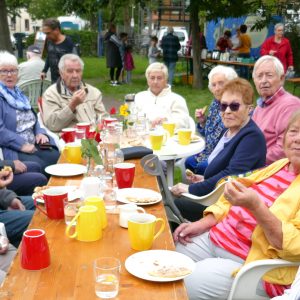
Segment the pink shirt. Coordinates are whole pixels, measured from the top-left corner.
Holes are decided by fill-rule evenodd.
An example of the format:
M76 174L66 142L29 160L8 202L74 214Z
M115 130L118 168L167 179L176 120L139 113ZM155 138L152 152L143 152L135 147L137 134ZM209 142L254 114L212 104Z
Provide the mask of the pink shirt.
M300 99L287 92L281 87L273 96L268 99L263 101L262 107L258 105L255 109L252 118L256 123L263 133L265 137L267 146L267 155L266 162L268 165L275 161L285 157L283 150L283 135L288 123L289 118L294 111L300 109Z

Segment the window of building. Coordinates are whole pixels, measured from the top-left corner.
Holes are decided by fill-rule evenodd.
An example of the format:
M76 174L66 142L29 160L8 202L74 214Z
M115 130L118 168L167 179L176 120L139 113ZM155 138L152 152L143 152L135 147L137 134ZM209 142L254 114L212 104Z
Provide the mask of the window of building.
M29 19L26 19L24 20L25 24L25 31L29 31L30 30L29 25Z
M13 17L11 19L11 24L10 25L12 30L15 31L16 29L16 19L17 18Z

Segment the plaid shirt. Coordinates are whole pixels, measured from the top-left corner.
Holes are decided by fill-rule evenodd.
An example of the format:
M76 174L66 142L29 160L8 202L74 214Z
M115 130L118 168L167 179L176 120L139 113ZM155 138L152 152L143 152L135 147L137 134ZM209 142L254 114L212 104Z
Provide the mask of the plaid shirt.
M181 46L179 40L177 36L172 34L173 33L168 33L167 35L162 38L161 47L163 50L163 60L166 62L174 62L178 61L178 56L177 52L180 50Z

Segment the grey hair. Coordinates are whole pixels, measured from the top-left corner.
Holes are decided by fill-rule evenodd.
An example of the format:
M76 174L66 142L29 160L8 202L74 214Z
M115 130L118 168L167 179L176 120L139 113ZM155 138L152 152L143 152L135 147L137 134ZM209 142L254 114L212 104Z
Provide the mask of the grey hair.
M167 30L168 33L173 33L174 32L174 28L171 26L169 26Z
M16 57L7 51L0 51L0 67L4 66L5 65L13 66L17 68L18 68L18 62Z
M215 67L209 72L208 77L209 82L208 87L211 91L211 81L214 75L219 74L220 74L224 75L227 80L231 80L237 78L238 76L235 70L231 67L224 66L220 65L219 65Z
M256 72L256 71L261 64L267 61L271 61L273 64L275 68L275 70L278 76L281 77L285 74L284 72L284 68L282 64L279 59L273 56L267 55L260 57L256 62L253 69L252 76L254 80Z
M284 30L284 24L282 23L277 23L274 27L275 31L276 30L280 27L282 27Z
M157 62L155 62L151 64L147 67L145 74L147 80L148 80L151 72L157 71L161 71L164 75L166 80L168 80L168 70L165 64Z
M80 64L83 71L84 66L84 62L82 60L78 55L74 54L66 54L62 56L58 64L58 67L60 71L63 71L65 67L65 63L67 59L68 60L77 62L81 63Z

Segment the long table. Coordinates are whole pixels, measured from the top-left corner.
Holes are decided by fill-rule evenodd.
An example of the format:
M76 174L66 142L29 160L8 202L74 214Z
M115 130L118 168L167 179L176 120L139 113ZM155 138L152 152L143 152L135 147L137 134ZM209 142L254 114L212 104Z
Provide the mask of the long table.
M20 299L24 300L31 299L39 300L44 299L98 299L95 294L94 287L92 263L94 259L103 256L111 256L118 257L122 264L119 295L114 299L121 300L145 300L149 299L178 300L188 299L183 280L167 283L161 283L146 281L135 277L126 271L124 265L126 258L137 251L130 248L127 230L118 225L118 215L108 213L108 226L103 232L103 236L101 240L94 242L81 242L65 237L66 226L63 220L51 220L37 210L36 210L29 228L40 228L45 230L51 254L51 265L46 269L39 271L30 271L22 269L20 265L20 252L16 256L0 291L0 299ZM148 212L162 218L166 221L166 228L154 243L152 249L163 249L174 250L174 244L162 202L154 205L144 207ZM158 191L156 178L144 173L138 161L134 160L136 164L136 171L134 187L150 188ZM75 185L79 186L82 176L72 177L51 177L49 186Z

